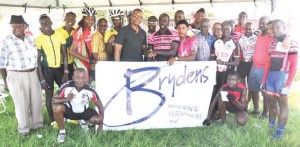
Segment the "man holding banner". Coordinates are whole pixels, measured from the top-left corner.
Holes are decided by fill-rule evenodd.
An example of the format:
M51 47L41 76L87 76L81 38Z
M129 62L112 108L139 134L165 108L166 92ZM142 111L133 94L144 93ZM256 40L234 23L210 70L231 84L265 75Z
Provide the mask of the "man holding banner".
M115 61L143 61L143 55L146 49L146 32L138 25L142 22L143 18L143 13L141 9L135 9L130 16L130 24L120 29L116 38L115 43L115 54L114 52Z

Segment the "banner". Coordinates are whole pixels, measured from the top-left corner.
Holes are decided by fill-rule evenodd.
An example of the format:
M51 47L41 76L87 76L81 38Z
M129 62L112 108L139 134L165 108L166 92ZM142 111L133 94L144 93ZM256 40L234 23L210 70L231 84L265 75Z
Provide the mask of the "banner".
M216 62L180 62L176 61L173 65L169 66L166 62L98 62L96 66L96 90L105 108L104 126L104 130L146 129L153 128L172 128L189 127L202 126L202 122L206 119L212 92L216 74Z

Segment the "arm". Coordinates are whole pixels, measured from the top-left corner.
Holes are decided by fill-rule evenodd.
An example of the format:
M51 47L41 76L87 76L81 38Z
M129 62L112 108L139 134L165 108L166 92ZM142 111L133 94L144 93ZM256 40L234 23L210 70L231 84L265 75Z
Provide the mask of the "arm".
M237 108L241 110L245 110L247 108L246 95L246 90L244 90L242 96L240 100L237 100L235 99L236 104Z
M292 82L294 79L297 73L297 69L298 65L297 67L298 58L297 54L292 54L294 55L289 55L289 58L288 59L290 63L290 68L289 72L288 79L285 85L286 87L290 87L292 83Z
M153 51L154 54L158 54L164 56L175 56L177 52L178 48L178 42L177 41L173 41L172 43L171 50L157 50Z
M96 102L94 102L97 107L99 111L99 112L104 119L104 108L101 100L99 99L98 98Z
M89 59L85 57L78 53L76 49L79 43L80 42L73 41L73 42L70 48L70 54L74 56L75 58L86 61L87 62L89 62Z
M196 55L196 51L194 50L192 50L189 56L181 57L177 57L178 61L195 61ZM172 65L176 60L176 57L171 57L168 62L170 64L168 65Z
M6 80L7 74L7 73L5 68L1 69L0 68L1 72L2 78L4 82L4 87L7 91L8 89Z
M41 49L38 49L38 56L37 60L38 66L38 72L37 70L39 78L42 89L45 89L43 90L48 91L50 87L48 86L47 82L44 77L43 75L41 61Z
M115 50L114 55L115 61L120 61L121 52L122 46L122 45L115 43Z
M223 88L220 88L220 89L217 93L210 105L209 108L208 115L207 116L207 120L211 120L214 109L218 101L221 96L220 91L222 91Z
M64 70L64 71L68 70L68 62L67 49L66 44L62 44L61 47L62 52L63 56ZM68 73L63 72L65 73L64 74L62 78L62 81L63 83L67 81L68 79Z
M111 56L113 52L113 48L112 45L115 40L116 36L117 35L111 35L111 36L108 40L108 41L105 45L105 49L107 53L108 56Z
M235 66L237 66L239 64L240 58L240 57L235 56L234 59L236 59L232 62L228 62L222 61L219 59L217 59L217 63L221 65Z
M57 104L62 103L69 102L73 99L74 95L73 93L70 93L66 96L68 97L62 97L64 98L57 96L59 95L57 95L52 98L52 102L53 104Z
M92 37L91 45L92 51L92 55L96 60L96 61L100 60L98 58L98 50L100 46L99 42L100 44L100 42L97 41L101 39L96 35L98 33L95 33Z

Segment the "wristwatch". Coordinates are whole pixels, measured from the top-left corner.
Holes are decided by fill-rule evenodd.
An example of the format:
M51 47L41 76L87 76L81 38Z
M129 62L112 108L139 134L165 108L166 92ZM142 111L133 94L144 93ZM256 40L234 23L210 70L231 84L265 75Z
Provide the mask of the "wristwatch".
M64 73L67 74L69 73L69 70L64 70Z
M178 61L179 61L178 57L176 55L175 60Z

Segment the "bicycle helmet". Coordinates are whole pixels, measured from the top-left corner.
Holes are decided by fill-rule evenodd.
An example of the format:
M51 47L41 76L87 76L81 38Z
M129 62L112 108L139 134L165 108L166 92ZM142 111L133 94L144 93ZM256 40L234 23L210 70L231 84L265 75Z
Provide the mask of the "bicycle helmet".
M92 7L85 7L82 11L83 16L96 16L97 14L96 10Z
M114 9L116 10L112 10L110 13L110 17L114 17L123 16L123 11L122 11L119 9Z

